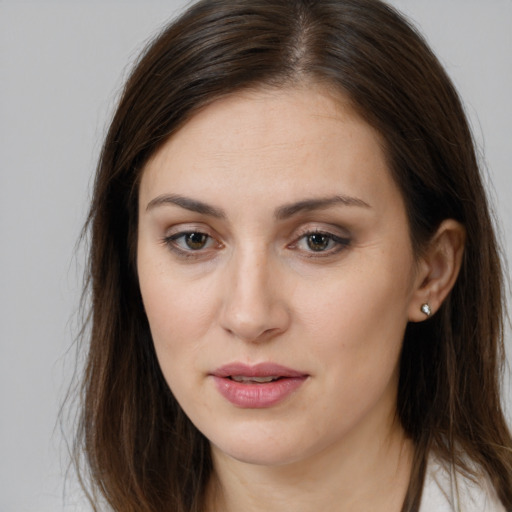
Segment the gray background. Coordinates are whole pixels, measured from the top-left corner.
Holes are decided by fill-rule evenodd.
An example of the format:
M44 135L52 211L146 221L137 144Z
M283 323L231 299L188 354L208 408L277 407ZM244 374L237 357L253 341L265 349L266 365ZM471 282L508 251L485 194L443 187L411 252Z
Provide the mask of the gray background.
M29 1L0 0L0 244L0 512L86 510L72 478L63 497L66 450L57 416L75 365L72 341L77 332L77 312L81 282L82 256L74 257L75 244L86 213L92 175L106 125L129 65L148 38L186 3L178 1ZM509 168L512 160L510 123L512 119L512 0L394 0L422 29L458 87L465 102L479 146L495 188L490 193L497 208L507 260L512 262L512 175ZM512 410L510 379L505 382L507 409ZM512 344L508 334L509 353Z

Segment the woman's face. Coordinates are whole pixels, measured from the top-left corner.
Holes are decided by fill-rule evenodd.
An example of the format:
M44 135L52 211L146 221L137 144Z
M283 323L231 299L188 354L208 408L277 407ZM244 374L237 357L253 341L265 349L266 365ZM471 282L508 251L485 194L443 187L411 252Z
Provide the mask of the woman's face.
M399 355L415 289L418 285L403 201L387 167L379 136L343 100L318 87L243 92L218 100L194 116L160 149L147 165L141 181L138 250L138 269L141 291L159 363L172 392L193 423L210 440L215 454L257 464L279 465L307 459L325 451L366 444L394 430Z

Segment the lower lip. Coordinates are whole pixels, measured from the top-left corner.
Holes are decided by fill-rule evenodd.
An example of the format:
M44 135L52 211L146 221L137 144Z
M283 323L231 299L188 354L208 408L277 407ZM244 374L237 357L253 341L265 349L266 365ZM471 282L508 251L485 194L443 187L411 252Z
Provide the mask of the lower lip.
M306 377L296 377L282 378L278 380L267 383L247 383L237 382L229 378L213 376L216 385L221 395L234 405L241 408L266 408L278 404L298 389L306 379Z

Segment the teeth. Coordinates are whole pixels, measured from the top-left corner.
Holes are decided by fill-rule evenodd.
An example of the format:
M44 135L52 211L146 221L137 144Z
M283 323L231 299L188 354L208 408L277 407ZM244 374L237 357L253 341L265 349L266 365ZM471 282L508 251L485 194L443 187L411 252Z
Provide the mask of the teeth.
M259 383L266 383L271 382L278 379L280 377L276 376L258 377L235 376L234 376L231 376L231 379L237 382L248 383L254 382Z

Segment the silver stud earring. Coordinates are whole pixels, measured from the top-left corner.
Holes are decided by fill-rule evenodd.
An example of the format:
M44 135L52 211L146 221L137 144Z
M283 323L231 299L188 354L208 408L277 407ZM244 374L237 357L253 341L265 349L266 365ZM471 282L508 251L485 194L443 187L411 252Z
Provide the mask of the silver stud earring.
M427 303L425 303L421 305L421 311L428 317L430 317L432 312L431 309L430 305Z

